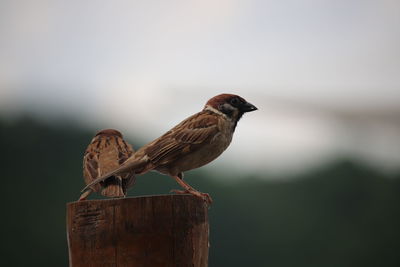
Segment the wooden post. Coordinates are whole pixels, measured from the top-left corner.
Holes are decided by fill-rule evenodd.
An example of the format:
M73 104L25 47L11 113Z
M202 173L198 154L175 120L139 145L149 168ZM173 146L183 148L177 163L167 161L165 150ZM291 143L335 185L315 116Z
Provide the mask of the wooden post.
M208 267L209 227L207 206L202 200L190 195L163 195L161 196L150 196L119 199L80 201L67 204L67 232L70 267L104 267L108 266L123 267L127 266L144 267L188 267Z

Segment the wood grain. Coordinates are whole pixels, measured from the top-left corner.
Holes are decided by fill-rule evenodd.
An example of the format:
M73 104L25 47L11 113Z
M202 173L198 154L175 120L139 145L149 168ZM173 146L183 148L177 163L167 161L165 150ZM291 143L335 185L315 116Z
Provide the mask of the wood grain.
M191 195L163 195L118 199L81 201L67 204L67 233L70 267L109 267L113 266L158 267L178 267L182 266L204 267L208 266L209 228L208 217L208 207L202 200Z

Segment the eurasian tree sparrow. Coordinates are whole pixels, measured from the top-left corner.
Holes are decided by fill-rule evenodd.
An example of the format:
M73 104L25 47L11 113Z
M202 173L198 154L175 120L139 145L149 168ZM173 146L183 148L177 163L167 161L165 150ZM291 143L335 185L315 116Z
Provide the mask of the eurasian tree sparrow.
M123 138L122 134L118 131L113 129L106 129L97 133L88 146L85 152L83 160L83 174L85 183L90 184L98 178L103 176L111 172L116 169L134 153L133 149ZM103 196L112 197L125 197L126 195L127 188L133 185L135 181L135 176L133 172L123 172L125 173L109 175L107 179L102 179L102 181L91 186L90 189L85 192L80 196L79 200L84 200L93 191L98 192L100 191Z
M183 179L183 172L200 167L210 162L218 157L229 145L238 122L244 113L258 110L255 106L249 103L241 97L233 94L221 94L210 99L206 104L202 111L191 116L180 123L165 134L146 145L141 148L128 159L120 166L101 176L88 184L83 190L92 188L109 177L117 175L137 175L146 173L152 170L171 176L185 191L173 190L177 193L189 193L201 198L209 203L213 202L208 194L199 192L188 184Z

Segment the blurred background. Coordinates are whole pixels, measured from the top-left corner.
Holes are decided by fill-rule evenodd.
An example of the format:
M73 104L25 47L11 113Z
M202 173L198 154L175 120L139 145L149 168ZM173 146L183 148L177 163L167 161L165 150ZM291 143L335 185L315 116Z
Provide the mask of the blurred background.
M211 232L210 266L400 266L400 50L400 2L393 0L368 0L216 1L62 1L58 0L12 1L2 0L0 4L0 139L4 218L0 222L3 240L1 261L7 266L68 266L68 258L65 227L65 203L77 200L84 184L81 175L83 153L95 132L105 128L118 128L136 149L159 136L185 118L201 109L210 97L225 92L239 94L260 109L247 115L239 123L231 146L220 158L203 168L186 173L185 179L196 188L213 196L214 204L210 210ZM165 194L178 187L172 179L154 172L139 177L136 186L129 191L129 196L148 194Z

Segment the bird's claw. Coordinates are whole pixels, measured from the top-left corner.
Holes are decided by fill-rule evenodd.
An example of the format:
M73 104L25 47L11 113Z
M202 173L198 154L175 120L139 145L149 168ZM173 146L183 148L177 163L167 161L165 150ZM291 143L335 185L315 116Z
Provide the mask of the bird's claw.
M184 194L189 194L191 193L187 190L180 190L174 189L169 191L171 192L169 193Z
M202 198L208 205L212 204L213 201L211 197L208 193L200 193L202 197Z
M177 190L175 189L170 191L171 193L182 194L191 194L200 198L206 202L206 203L210 205L213 201L211 197L208 193L202 193L198 191L192 190Z

